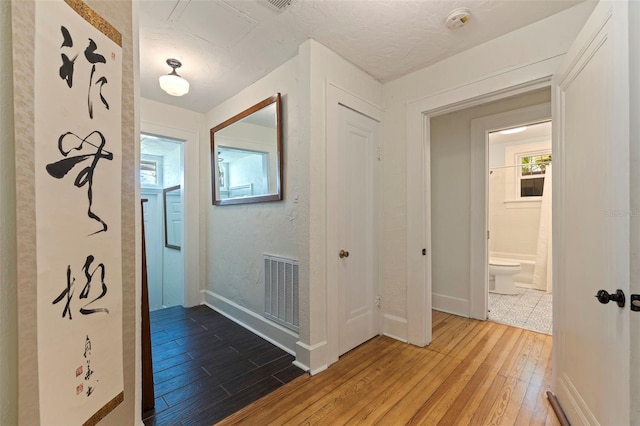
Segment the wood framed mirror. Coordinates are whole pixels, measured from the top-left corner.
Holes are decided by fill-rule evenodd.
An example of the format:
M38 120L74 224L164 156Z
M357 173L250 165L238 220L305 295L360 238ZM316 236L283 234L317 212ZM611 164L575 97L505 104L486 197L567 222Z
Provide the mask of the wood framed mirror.
M282 131L281 94L277 93L216 126L210 130L211 144L211 157L212 201L214 205L228 205L282 200L283 163L282 158Z

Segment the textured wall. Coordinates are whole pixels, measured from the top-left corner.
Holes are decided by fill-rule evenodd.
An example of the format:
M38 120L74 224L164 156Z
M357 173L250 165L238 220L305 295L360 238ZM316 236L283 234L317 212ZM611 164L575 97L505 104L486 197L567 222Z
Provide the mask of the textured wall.
M15 206L20 213L17 218L16 229L18 237L17 249L18 319L19 323L18 406L19 424L39 424L37 363L36 314L34 301L36 288L36 238L33 225L35 221L33 135L34 19L34 2L12 2L14 84L16 179L17 194ZM104 1L88 1L89 6L109 21L122 35L123 50L122 127L122 248L123 288L124 402L105 418L101 424L125 425L136 422L135 403L137 397L135 390L137 307L135 271L135 206L138 201L135 196L135 148L138 138L134 133L136 117L134 111L133 27L131 1L108 2Z
M284 170L284 201L213 207L211 197L211 181L210 144L202 142L200 152L201 158L200 183L202 187L209 189L207 198L203 200L202 208L207 211L208 223L206 289L226 298L262 316L264 301L264 287L262 281L264 270L263 252L285 257L298 258L296 229L298 221L296 178L298 171L294 165L299 156L298 147L300 142L296 135L298 115L296 75L297 63L295 57L281 66L267 76L255 83L206 114L205 125L208 130L249 107L278 92L282 94Z

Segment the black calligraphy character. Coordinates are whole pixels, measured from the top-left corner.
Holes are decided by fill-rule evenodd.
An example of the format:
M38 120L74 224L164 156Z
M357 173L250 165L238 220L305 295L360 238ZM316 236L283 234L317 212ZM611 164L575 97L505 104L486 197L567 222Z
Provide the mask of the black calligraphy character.
M100 276L101 292L99 296L83 306L80 310L80 314L87 315L102 312L109 313L108 309L104 308L95 308L87 309L87 307L103 297L107 294L107 287L104 281L105 277L105 266L101 263L91 271L88 270L95 259L93 255L88 255L83 268L86 280L87 280L85 286L79 296L80 299L87 299L91 289L91 283L97 270L100 270Z
M102 224L102 229L92 233L92 235L102 232L106 232L108 228L107 224L97 215L92 211L93 195L93 178L95 169L100 159L113 160L113 154L103 149L107 141L100 131L93 131L83 139L71 132L65 133L59 137L58 144L59 151L65 158L53 163L47 164L46 169L51 176L57 179L61 179L77 164L87 159L91 159L91 164L81 170L74 181L74 185L79 188L87 185L88 211L88 217ZM92 147L96 149L94 153L88 153L72 157L67 157L72 150L81 151L88 146ZM74 137L81 142L76 145L64 146L68 136ZM88 140L94 136L100 137L100 141L97 145Z
M94 389L92 386L88 386L87 393L86 391L86 396L88 397L93 393Z
M71 277L71 269L70 264L67 269L67 284L65 289L51 304L56 304L63 300L66 295L66 302L65 307L62 314L62 319L68 314L70 321L72 317L70 306L70 303L73 296L73 291L72 289L76 279Z
M61 30L63 37L63 42L60 47L73 47L73 41L71 36L68 30L65 26L61 26Z
M86 358L88 357L86 356L91 354L91 341L88 335L86 337L85 343L84 358Z
M93 103L91 97L91 93L94 74L96 70L96 63L106 63L106 59L103 55L96 53L97 47L96 43L89 37L89 44L84 53L87 60L92 66L89 84L88 99L89 118L93 118ZM95 84L100 84L99 88L100 98L108 111L109 106L106 100L102 94L102 89L107 80L104 76L97 80Z
M85 380L89 380L92 374L93 374L93 370L91 368L89 364L89 362L87 362L87 372L84 378Z
M77 55L70 59L66 54L61 53L62 64L59 70L59 74L62 79L65 80L69 88L71 88L73 84L73 77L75 60L77 59ZM66 27L61 26L61 30L63 37L63 41L60 47L72 47L73 45L72 37Z

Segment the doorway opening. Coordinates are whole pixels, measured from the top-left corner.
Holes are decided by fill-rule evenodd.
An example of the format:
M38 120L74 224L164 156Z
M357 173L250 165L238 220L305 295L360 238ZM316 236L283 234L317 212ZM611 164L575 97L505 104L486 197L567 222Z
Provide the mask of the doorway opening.
M508 128L498 128L488 133L488 183L487 187L488 249L489 258L487 295L488 299L487 320L547 334L552 334L551 202L552 178L551 121L547 121L514 125L510 123Z
M140 173L141 197L148 200L144 209L145 240L147 257L147 272L149 287L149 310L152 311L185 304L184 253L183 249L184 243L184 161L183 144L179 140L147 134L141 134L141 158Z

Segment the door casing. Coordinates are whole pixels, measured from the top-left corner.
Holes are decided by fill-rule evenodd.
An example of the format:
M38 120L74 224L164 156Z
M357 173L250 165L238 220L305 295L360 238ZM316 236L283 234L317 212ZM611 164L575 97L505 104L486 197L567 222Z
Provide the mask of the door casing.
M425 346L430 343L432 338L431 321L432 299L431 264L431 205L430 192L423 188L431 188L430 165L430 119L436 116L536 90L550 86L553 73L559 65L560 58L552 58L486 79L449 91L438 94L407 104L407 269L407 342L419 346ZM471 193L480 191L475 195L481 197L485 195L486 177L472 175ZM486 218L474 218L477 222L475 226L486 227ZM479 172L484 175L483 169Z
M470 173L472 178L471 185L471 215L470 238L470 284L469 317L486 321L488 309L488 271L489 253L487 241L488 229L488 203L489 191L488 170L489 148L488 132L499 128L510 127L515 127L532 123L551 120L551 103L545 103L471 120L471 164Z
M198 168L199 160L198 146L199 142L198 134L193 132L152 123L142 121L139 128L142 133L169 138L180 142L183 146L183 161L184 167L182 187L184 188L183 197L184 202L183 219L183 245L182 249L184 265L184 307L198 306L202 301L201 287L204 276L201 272L201 267L204 263L204 253L200 248L200 235L207 235L204 230L200 231L199 220L200 203L199 190L199 172Z

